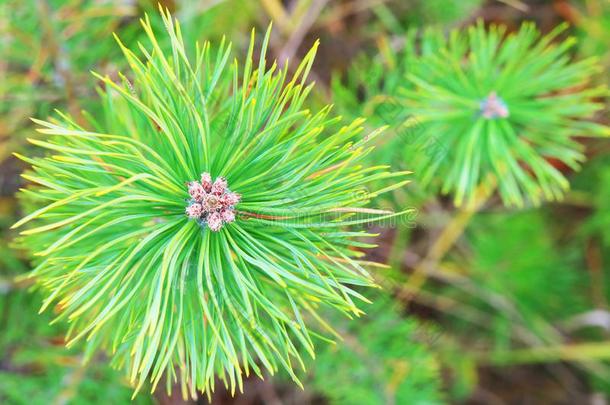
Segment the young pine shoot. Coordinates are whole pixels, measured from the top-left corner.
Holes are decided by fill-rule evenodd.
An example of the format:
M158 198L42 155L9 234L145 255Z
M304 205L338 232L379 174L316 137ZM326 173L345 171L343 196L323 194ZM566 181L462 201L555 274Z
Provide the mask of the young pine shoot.
M85 339L88 354L102 348L110 354L115 365L126 370L137 391L149 380L153 391L161 381L169 388L177 381L184 396L213 391L216 377L233 390L242 388L243 376L284 369L297 380L292 370L304 364L299 353L314 355L314 339L331 329L317 313L327 307L349 316L361 314L357 303L366 300L359 287L373 284L358 249L371 246L358 239L371 234L347 227L395 217L399 214L365 207L373 197L406 184L406 172L391 173L386 165L368 166L362 162L371 149L365 143L378 133L362 137L362 120L344 125L325 108L312 113L303 106L312 85L305 84L317 43L290 77L286 68L266 67L268 32L255 65L253 36L245 63L231 62L230 45L223 41L214 48L209 42L197 47L193 58L186 50L179 24L163 12L171 49L165 51L159 44L147 17L142 24L150 43L135 51L118 42L132 71L118 82L97 75L105 88L100 91L103 114L82 125L65 115L53 122L36 121L47 138L30 140L49 152L43 157L18 156L32 166L23 177L33 184L21 192L28 215L13 226L22 228L21 244L34 253L36 267L30 275L47 296L41 309L54 308L58 320L69 322L68 346ZM368 184L383 184L377 192L366 188Z

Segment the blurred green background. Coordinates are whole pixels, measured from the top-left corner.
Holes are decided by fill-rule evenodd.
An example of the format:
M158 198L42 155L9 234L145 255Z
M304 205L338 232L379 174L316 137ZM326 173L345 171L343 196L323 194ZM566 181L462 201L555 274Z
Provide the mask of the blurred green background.
M368 295L375 302L361 320L330 319L344 340L336 345L320 345L318 356L303 376L304 391L292 384L283 376L247 380L243 393L233 397L219 385L212 402L220 404L426 404L449 403L488 404L606 404L610 395L610 140L585 138L582 142L588 160L580 172L559 168L572 184L563 201L521 208L506 208L495 194L481 200L477 209L456 208L449 199L418 184L416 172L409 192L397 192L386 204L417 207L418 215L397 226L377 227L379 246L369 253L370 259L390 264L393 270L379 269L379 278L385 292ZM63 347L64 324L48 325L52 314L37 315L40 301L17 276L28 270L28 259L10 244L15 235L7 228L21 215L14 194L25 181L18 176L25 169L12 153L40 154L25 139L35 134L30 117L47 118L57 108L78 117L82 109L96 113L96 81L90 70L116 77L125 66L111 33L116 32L127 45L135 44L142 35L137 19L146 12L160 25L155 2L146 0L2 0L0 7L0 404L51 404L130 403L131 391L121 374L109 368L102 354L85 366L78 348L68 350ZM281 62L298 60L318 37L322 43L311 75L317 83L312 107L330 102L346 117L363 115L357 106L368 97L363 88L342 86L352 74L369 80L375 72L363 60L374 59L382 46L399 47L406 31L434 25L444 30L467 26L478 20L506 25L509 31L517 30L523 21L533 21L543 34L565 21L569 24L568 33L578 39L573 58L597 57L604 69L592 80L601 85L610 79L610 1L604 0L247 0L161 1L181 22L186 43L227 36L242 53L254 26L259 34L273 21L272 56ZM184 399L160 393L137 395L135 403L181 404ZM600 125L610 122L610 105L593 117ZM401 165L393 153L376 154L385 163ZM389 80L386 86L400 86L401 71L393 85Z

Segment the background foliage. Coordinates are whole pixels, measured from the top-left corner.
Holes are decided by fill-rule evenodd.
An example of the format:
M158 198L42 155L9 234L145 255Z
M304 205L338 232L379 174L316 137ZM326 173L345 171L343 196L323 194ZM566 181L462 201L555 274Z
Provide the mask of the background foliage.
M471 206L461 208L413 175L413 184L388 196L384 206L417 209L418 214L395 226L373 227L379 245L366 258L392 265L373 273L386 293L375 297L364 318L346 323L339 319L332 321L342 337L335 346L318 343L319 353L303 377L305 390L295 387L286 376L245 380L243 393L234 398L220 388L213 396L213 403L445 403L519 403L532 398L539 403L581 403L610 396L610 315L607 304L610 299L610 144L607 139L577 138L585 160L580 170L550 161L571 185L560 202L544 203L539 207L507 208L497 193L484 187L473 190ZM40 297L27 291L30 285L15 278L31 267L24 253L9 246L15 234L7 230L20 214L13 194L26 182L18 176L23 167L11 153L38 155L41 151L25 144L34 131L29 117L46 119L56 107L80 118L80 109L95 109L98 101L91 69L115 78L123 63L111 34L116 31L127 44L141 39L138 17L147 10L155 26L162 28L153 4L144 1L6 1L0 4L0 230L0 402L12 404L113 402L128 403L132 390L101 354L89 366L81 367L82 347L63 348L63 324L47 325L53 314L38 316ZM276 25L270 41L270 59L301 59L317 37L322 41L310 77L317 82L312 107L329 102L346 117L369 116L368 131L390 124L385 136L374 139L379 145L370 160L394 165L394 169L413 169L405 153L443 152L441 133L429 135L422 120L409 121L407 134L417 141L406 143L397 127L375 108L379 94L401 94L408 80L405 72L422 68L422 64L408 63L401 70L385 64L387 56L401 52L409 35L419 42L418 28L432 27L444 33L476 22L504 24L511 33L519 30L523 21L532 21L544 35L565 22L568 28L554 43L573 35L578 41L567 53L569 58L597 58L603 69L586 81L562 90L562 94L578 95L608 81L610 68L610 7L605 0L473 1L434 1L278 0L201 2L178 0L164 2L181 21L186 44L228 35L239 54L245 54L252 26L263 32L271 20ZM608 103L600 92L587 94L590 100L604 105L589 121L604 125L610 120ZM181 403L178 391L176 396L139 394L137 403ZM548 113L549 105L537 107L537 115Z

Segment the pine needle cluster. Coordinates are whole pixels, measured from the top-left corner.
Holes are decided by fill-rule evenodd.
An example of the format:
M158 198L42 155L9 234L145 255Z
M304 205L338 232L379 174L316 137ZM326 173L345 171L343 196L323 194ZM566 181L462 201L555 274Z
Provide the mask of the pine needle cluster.
M533 23L524 23L517 32L507 33L506 27L493 25L487 27L480 22L463 30L453 30L448 34L434 28L406 33L400 50L394 50L388 41L383 42L377 59L364 58L350 75L345 86L335 81L335 90L345 102L345 109L354 110L360 104L363 115L372 114L383 123L394 127L401 151L397 152L396 143L386 151L386 155L400 153L405 166L418 173L418 182L429 191L452 195L456 205L471 204L478 186L492 178L505 205L515 206L561 199L569 185L565 172L579 169L585 159L584 148L578 137L609 136L608 128L594 122L593 118L603 107L603 98L609 94L605 86L590 87L593 77L601 70L596 58L574 60L571 54L575 42L574 38L560 39L566 28L564 24L546 35L541 35Z
M65 114L50 122L35 120L46 137L30 141L49 152L41 158L19 157L32 166L24 176L32 184L21 193L29 214L13 226L24 227L20 243L35 254L36 266L30 276L46 295L42 310L55 307L58 321L69 322L68 346L86 339L89 354L100 348L109 352L115 365L126 370L137 391L149 380L153 391L160 382L170 387L178 381L184 396L212 391L217 377L233 390L242 388L244 375L285 370L298 380L292 369L303 364L300 353L314 354L314 340L330 328L317 313L326 307L350 316L360 314L357 303L366 300L359 287L373 284L359 249L370 245L359 239L370 234L348 227L401 215L366 207L373 197L406 184L406 172L391 173L384 165L368 166L363 161L372 148L365 144L379 132L363 137L362 120L346 124L330 116L329 106L313 113L303 106L313 85L305 83L318 44L303 59L293 75L266 60L269 32L265 37L257 62L254 57L254 32L245 63L232 62L230 43L197 45L194 57L187 54L179 24L167 13L162 13L171 50L163 52L148 18L142 22L149 43L132 50L118 41L131 70L117 82L98 74L103 115L86 115L86 126ZM235 216L213 231L207 220L192 221L185 211L193 202L188 183L204 174L220 179L231 189L218 198L234 193L239 196L229 205ZM390 184L372 192L367 185Z

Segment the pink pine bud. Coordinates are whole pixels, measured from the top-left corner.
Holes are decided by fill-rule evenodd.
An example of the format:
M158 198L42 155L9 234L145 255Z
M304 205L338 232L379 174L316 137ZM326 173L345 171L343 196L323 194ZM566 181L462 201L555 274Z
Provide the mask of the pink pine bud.
M210 173L206 172L205 172L201 174L201 184L207 193L211 192L212 186L212 179Z
M188 186L188 192L191 197L197 202L201 202L205 196L205 191L201 184L197 182L190 182Z
M211 191L212 194L221 195L225 192L227 185L227 181L222 177L217 177L212 186Z
M210 214L207 219L207 223L210 230L215 231L215 232L220 230L222 226L222 219L220 214L216 212Z
M485 119L507 118L509 115L509 111L507 106L505 102L498 96L496 92L491 92L488 97L481 102L481 114Z
M230 192L226 179L220 176L212 183L210 173L204 172L201 176L201 182L194 181L187 183L188 187L188 191L192 198L186 210L187 216L192 219L198 219L201 225L206 225L210 230L215 232L220 230L225 223L230 223L236 221L236 213L233 207L241 201L241 197L238 193Z
M205 198L203 202L203 206L205 211L210 212L215 211L220 208L221 208L222 203L221 202L221 198L218 196L214 194L208 194Z
M238 193L229 192L223 195L223 204L227 206L233 206L239 203L241 197Z
M235 212L231 209L225 209L221 211L221 216L223 221L227 223L230 223L234 221L235 219Z
M203 209L200 203L193 203L186 208L186 213L190 219L196 219L200 217L203 212Z

